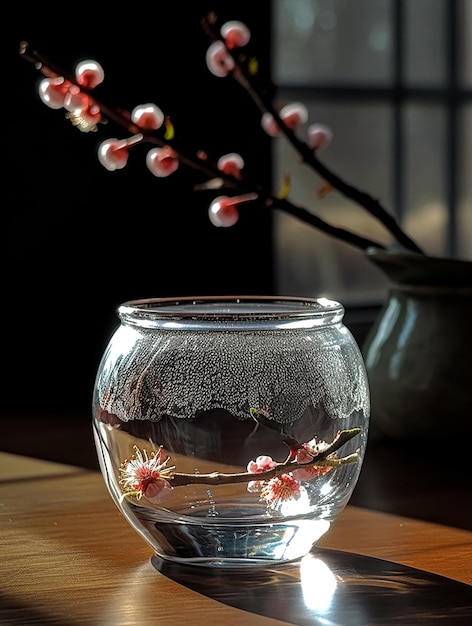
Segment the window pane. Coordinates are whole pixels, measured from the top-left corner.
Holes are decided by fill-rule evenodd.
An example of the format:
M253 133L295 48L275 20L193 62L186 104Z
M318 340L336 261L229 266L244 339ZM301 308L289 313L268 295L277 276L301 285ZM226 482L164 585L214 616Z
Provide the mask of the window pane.
M472 170L472 105L468 105L464 110L460 118L462 126L463 132L461 133L462 141L460 153L462 158L461 161L459 185L460 191L459 208L458 213L459 253L459 257L472 260L472 178L471 174Z
M447 155L445 148L445 113L443 108L436 106L410 105L405 108L405 125L404 129L405 145L405 154L404 159L406 190L405 199L405 228L409 233L427 253L442 256L446 254L448 222L447 209L445 203L445 176Z
M355 81L367 84L386 84L392 77L390 17L391 0L359 0L347 2L343 0L274 0L274 75L276 83L286 85L330 83L336 82L349 83Z
M459 27L462 27L461 34L461 40L463 52L463 63L460 72L461 80L464 86L465 87L472 88L472 0L462 0L460 3L459 18Z
M472 257L472 106L468 106L459 127L459 154L451 155L448 150L456 144L448 136L453 108L465 97L470 104L470 93L456 93L450 90L448 80L455 75L450 63L455 57L459 62L457 73L465 87L472 88L472 0L457 0L452 7L449 0L357 0L353 2L337 0L274 0L274 80L284 101L301 100L310 105L310 123L317 121L328 124L335 132L333 144L320 155L322 161L348 182L376 197L387 210L400 213L404 230L430 255ZM357 249L323 234L287 215L278 213L275 222L275 270L280 292L330 296L348 304L382 300L385 291L385 281ZM322 185L283 141L274 142L274 170L279 182L286 173L291 175L290 198L334 225L349 229L387 245L392 242L389 235L374 219L334 191L322 200L317 199L317 189ZM404 62L395 66L394 20L397 8L402 10L399 37ZM457 9L458 38L450 42L448 11ZM310 104L305 98L310 86L323 86L323 99ZM399 93L392 82L393 69L403 72L397 77L405 89ZM447 198L457 192L458 207L449 207ZM457 228L458 249L448 249L456 240L448 235ZM385 92L363 91L364 86L385 88ZM457 156L456 177L448 158ZM449 59L450 43L457 47L453 57ZM341 94L329 87L348 87ZM456 179L460 189L447 189ZM399 117L392 115L394 104Z
M445 78L445 24L444 15L445 9L444 0L415 0L404 3L405 13L406 55L406 81L414 86L427 85L437 85L443 82Z
M275 223L275 264L278 292L292 294L322 295L340 300L344 303L371 302L379 300L384 292L385 280L366 260L362 251L316 230L291 216L277 212ZM350 104L334 105L321 105L307 102L310 122L319 121L336 130L331 146L319 152L319 159L346 181L366 191L390 209L391 201L387 194L391 188L391 111L387 106ZM280 137L274 144L274 177L276 190L285 175L289 175L291 180L290 199L310 210L331 223L384 243L389 243L389 236L380 224L363 210L336 192L332 192L319 201L317 193L324 181L310 169L300 163L292 148Z

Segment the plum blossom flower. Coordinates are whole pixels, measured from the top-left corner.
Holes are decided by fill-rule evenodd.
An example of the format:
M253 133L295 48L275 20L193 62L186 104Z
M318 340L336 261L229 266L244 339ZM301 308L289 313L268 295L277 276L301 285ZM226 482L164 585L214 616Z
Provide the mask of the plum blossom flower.
M310 464L315 461L316 457L330 445L325 442L314 438L310 442L302 444L302 447L297 450L295 459L297 463L307 464L307 467L297 469L293 471L293 475L300 480L309 480L323 475L332 470L333 466ZM333 458L337 456L334 454L329 456L329 458Z
M333 469L333 467L325 465L326 466L318 465L320 466L311 465L304 468L297 469L293 471L293 475L299 480L309 481L313 479L324 475Z
M166 467L170 457L162 460L162 446L156 451L152 451L149 455L146 449L141 450L136 446L134 446L135 453L129 460L125 460L121 465L120 470L121 477L120 482L120 486L123 492L123 497L128 497L132 496L138 499L144 497L149 501L153 503L158 503L166 499L170 496L173 489L169 482L172 476L172 471L175 467Z
M69 113L65 116L76 126L83 132L97 131L97 125L101 120L101 115L99 107L89 95L81 91L77 86L73 85L69 89L64 99L64 107Z
M321 453L325 451L330 445L325 441L315 437L305 444L304 442L299 450L300 458L300 462L306 462L310 460L309 458L302 460L303 455L311 456L311 458L315 458Z
M261 492L261 497L268 505L271 509L276 510L285 502L292 499L298 499L301 494L301 485L300 481L296 479L291 472L276 476L266 482Z
M254 460L249 461L247 465L247 472L254 474L259 474L266 471L270 470L276 467L277 463L268 455L260 455ZM254 480L249 482L247 486L247 490L251 492L260 492L266 486L266 481Z
M266 455L260 455L254 460L249 461L247 465L247 471L250 473L256 474L264 472L271 469L275 468L277 464L270 456Z

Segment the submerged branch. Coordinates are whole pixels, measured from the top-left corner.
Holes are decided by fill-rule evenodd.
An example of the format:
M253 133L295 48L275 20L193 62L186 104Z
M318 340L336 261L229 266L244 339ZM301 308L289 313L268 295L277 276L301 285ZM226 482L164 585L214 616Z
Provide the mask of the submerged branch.
M311 462L305 463L287 462L279 463L275 468L256 474L247 472L226 474L228 473L215 472L208 474L198 474L174 473L170 481L171 485L174 487L192 484L204 484L215 485L239 483L254 481L265 481L281 473L285 470L293 471L297 469L306 469L312 467L337 467L342 465L359 461L359 451L345 457L319 460L315 463Z
M297 469L306 469L312 467L337 467L349 463L357 462L359 459L359 451L342 458L335 457L329 458L332 454L347 442L361 432L360 427L347 430L342 430L338 432L334 440L312 460L308 462L300 463L289 459L281 463L277 463L275 467L257 474L248 472L234 473L228 473L214 472L207 474L198 474L173 472L171 477L169 478L170 484L174 487L192 484L206 484L217 485L249 482L254 480L261 481L265 481L285 471L293 471Z

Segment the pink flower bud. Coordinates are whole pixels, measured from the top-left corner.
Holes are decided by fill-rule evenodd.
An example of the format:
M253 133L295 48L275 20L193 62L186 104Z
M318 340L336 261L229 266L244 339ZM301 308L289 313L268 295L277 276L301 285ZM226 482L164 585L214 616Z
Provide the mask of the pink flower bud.
M219 227L229 227L234 225L239 219L239 212L237 207L241 204L257 199L258 195L253 192L234 197L220 196L214 199L210 205L209 210L209 218L213 225Z
M134 108L131 114L132 121L144 130L156 130L161 127L164 121L164 114L158 106L152 103L140 105Z
M241 178L240 172L244 166L244 160L239 154L235 153L229 153L220 157L217 163L217 168L225 174L234 176L236 178Z
M281 130L274 118L269 112L265 112L262 117L261 121L261 125L264 130L268 135L272 137L276 137L281 135Z
M91 102L89 95L81 91L77 86L73 85L68 91L64 99L64 108L71 112L80 112L84 110L90 106Z
M101 143L98 150L98 154L99 162L110 171L123 168L127 163L128 157L129 155L128 148L135 144L139 143L143 138L143 134L137 134L125 139L120 140L115 138L109 139Z
M127 163L129 154L126 145L123 141L113 138L105 141L100 144L98 150L98 157L99 161L104 167L110 171L114 171L125 167Z
M39 85L39 95L43 103L53 109L61 109L64 105L65 98L72 84L62 77L57 77L55 78L46 78L42 80Z
M224 40L227 48L230 49L238 48L246 45L250 39L250 32L246 25L239 21L234 20L224 23L220 30L220 33Z
M237 207L237 203L233 199L226 196L219 196L213 200L209 207L209 217L212 224L217 227L230 227L237 223L239 217L239 213Z
M308 145L314 150L328 146L332 142L333 134L330 128L324 125L320 124L312 124L307 128Z
M289 129L294 130L301 124L305 123L308 119L308 111L304 104L297 102L291 103L285 106L281 109L279 114L281 118Z
M211 44L206 53L206 60L207 66L211 73L218 77L225 77L234 68L235 64L234 60L229 53L222 41L216 41Z
M82 86L89 89L93 89L104 80L104 71L100 64L93 60L87 60L81 62L76 65L75 72L77 83Z
M177 170L179 163L178 158L174 150L169 146L165 146L160 148L155 148L149 151L146 157L146 165L153 175L157 177L164 177L168 176Z

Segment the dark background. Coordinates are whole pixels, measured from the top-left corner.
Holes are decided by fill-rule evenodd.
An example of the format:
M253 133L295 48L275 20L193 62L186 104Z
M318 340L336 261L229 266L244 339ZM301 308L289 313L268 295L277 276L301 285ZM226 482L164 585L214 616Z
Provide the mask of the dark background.
M209 44L199 19L213 9L221 20L240 19L249 26L262 77L270 82L270 2L216 2L154 2L122 10L89 8L14 5L3 43L2 117L7 135L3 153L3 208L1 356L5 373L2 414L75 414L89 416L93 383L100 356L118 321L115 310L121 302L136 298L273 292L271 216L259 209L244 215L234 228L222 229L210 225L206 209L214 193L192 191L203 176L182 166L170 178L156 179L145 166L146 145L131 150L127 168L109 173L96 158L98 143L110 137L127 137L128 133L110 121L95 133L82 133L65 118L65 111L49 109L38 97L38 84L44 75L18 54L20 41L25 40L53 63L72 73L77 61L89 58L97 60L105 70L105 81L94 92L102 102L131 111L138 103L155 102L173 120L177 140L192 150L204 149L213 159L233 150L244 156L246 175L263 183L270 180L270 141L260 128L260 114L246 93L230 79L215 78L207 69L204 55Z
M96 91L105 103L130 110L140 103L155 102L172 118L177 139L193 150L203 149L214 159L233 150L245 157L245 174L261 183L270 181L270 140L260 129L260 115L246 93L230 80L213 77L206 68L205 55L208 44L199 19L213 9L223 21L239 18L249 26L262 77L270 84L270 0L229 0L211 2L174 0L99 9L98 5L15 3L3 14L1 115L2 123L2 221L1 240L2 294L0 328L2 387L0 444L1 450L96 468L97 460L91 433L91 403L94 380L101 355L118 322L116 310L119 303L136 298L214 294L273 294L271 215L258 210L243 213L236 227L218 230L208 221L207 208L212 197L192 191L200 176L183 167L167 179L157 179L145 168L146 145L132 150L126 169L108 173L97 161L96 150L103 139L128 135L112 124L100 127L97 133L82 134L64 118L64 111L49 110L40 100L36 90L42 75L18 54L20 42L25 39L51 61L71 72L78 61L93 57L105 68L105 81ZM437 464L437 455L383 438L371 427L369 453L352 503L468 528L471 519L462 506L456 506L470 490L470 477L455 464ZM356 311L346 310L345 322L361 345L375 312L360 322Z

